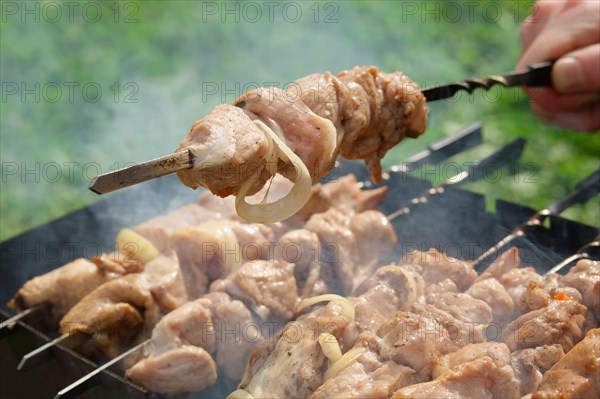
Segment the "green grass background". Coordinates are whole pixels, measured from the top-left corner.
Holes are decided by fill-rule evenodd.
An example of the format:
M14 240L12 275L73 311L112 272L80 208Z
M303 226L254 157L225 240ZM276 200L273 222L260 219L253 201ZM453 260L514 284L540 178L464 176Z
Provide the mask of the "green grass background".
M512 71L520 52L519 25L532 10L532 1L297 1L277 3L251 2L145 1L69 2L3 2L0 26L0 70L3 89L0 116L2 178L0 194L0 241L100 199L86 189L89 179L98 172L131 162L138 162L173 151L194 120L199 119L218 103L232 101L244 89L266 84L281 86L315 71L337 71L357 65L375 65L385 71L402 70L423 86ZM474 121L483 121L485 144L452 160L460 164L482 157L516 137L523 136L529 140L521 164L521 175L466 185L470 189L487 194L490 205L497 197L539 208L571 191L575 182L600 167L600 136L570 132L539 123L530 112L527 99L516 88L477 94L430 106L430 125L424 137L396 146L383 161L388 166L400 162L430 143ZM566 212L566 217L600 226L600 202L596 199ZM81 92L92 83L103 91L95 102L95 91ZM32 94L23 94L22 88L35 88L38 83L39 100ZM437 180L443 180L445 169L440 166ZM20 89L15 95L6 91L16 86ZM75 88L69 99L68 84Z

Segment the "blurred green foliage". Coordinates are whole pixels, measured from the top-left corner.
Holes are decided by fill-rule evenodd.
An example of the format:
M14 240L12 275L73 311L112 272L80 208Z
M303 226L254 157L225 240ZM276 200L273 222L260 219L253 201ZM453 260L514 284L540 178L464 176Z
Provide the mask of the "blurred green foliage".
M513 69L519 54L519 23L532 11L532 1L289 1L285 2L115 1L34 2L3 1L0 31L0 65L2 88L0 117L2 180L0 195L0 241L100 199L85 188L94 174L167 153L174 149L193 121L200 118L218 103L231 101L245 89L268 84L282 87L297 78L316 71L337 71L357 65L375 65L386 71L401 69L423 86L507 72ZM452 160L460 164L480 158L518 136L528 139L520 174L494 181L467 184L470 189L487 194L491 205L496 197L539 208L569 192L576 182L600 166L600 135L577 134L541 124L530 114L526 97L517 89L482 92L431 105L428 133L420 139L401 144L392 150L383 162L387 166L400 162L430 143L474 121L483 121L485 144ZM599 198L566 212L568 217L594 225L600 225ZM440 172L437 181L446 177Z

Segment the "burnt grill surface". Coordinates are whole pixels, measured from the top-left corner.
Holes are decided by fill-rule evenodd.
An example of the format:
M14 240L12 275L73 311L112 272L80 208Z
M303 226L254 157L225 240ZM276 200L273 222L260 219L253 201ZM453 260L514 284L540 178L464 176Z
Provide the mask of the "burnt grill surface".
M173 175L113 195L102 201L1 243L0 294L2 321L12 314L5 305L26 280L62 265L75 258L95 256L99 250L114 249L113 238L121 228L137 224L147 219L196 200L199 192L186 189ZM409 213L392 220L399 242L394 258L398 259L409 250L435 248L451 256L466 259L475 259L535 212L533 209L503 201L497 201L496 213L486 212L484 196L449 186L442 195L431 196L426 204L413 207ZM52 397L60 390L93 369L96 364L67 349L53 348L53 359L28 371L17 372L16 367L21 357L58 334L40 325L33 327L20 322L11 333L0 339L0 398L33 398ZM596 228L557 217L550 217L550 227L533 229L513 242L520 250L522 263L530 265L543 273L599 234ZM389 214L432 187L429 183L402 173L391 173L388 181L384 182L390 189L381 210L384 214ZM159 397L126 381L116 369L100 375L101 384L82 394L80 398L146 398ZM191 398L223 397L234 389L233 383L220 378L215 386L200 394L185 395ZM353 172L359 180L368 180L368 173L361 163L343 162L333 178Z

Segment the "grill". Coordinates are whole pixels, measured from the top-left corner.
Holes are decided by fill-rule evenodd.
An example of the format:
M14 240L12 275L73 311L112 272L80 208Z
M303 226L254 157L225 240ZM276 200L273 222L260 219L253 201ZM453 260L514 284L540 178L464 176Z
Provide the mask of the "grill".
M537 210L498 199L494 212L486 211L485 196L459 188L457 184L444 185L443 190L435 190L430 183L411 176L409 167L422 163L436 163L481 142L481 126L475 123L448 139L435 143L426 151L411 158L411 162L388 171L384 182L390 190L380 210L387 216L402 209L401 214L392 220L399 242L394 255L397 259L410 250L434 248L453 257L474 260L535 214ZM98 203L22 234L1 244L1 257L0 303L5 304L26 280L60 266L77 257L91 257L115 248L110 239L123 227L135 225L147 219L196 200L198 194L182 186L175 177L171 176L124 191ZM52 397L64 387L96 368L97 364L62 346L56 346L46 353L44 360L24 371L17 371L17 366L22 356L59 335L57 331L32 315L17 322L13 329L2 329L0 340L1 377L0 396L4 398L29 398ZM533 266L540 272L545 272L595 239L599 233L597 228L567 220L551 213L545 222L525 226L526 234L518 235L511 243L519 248L523 263ZM143 398L160 397L124 379L116 367L99 374L76 392L82 398L112 397ZM519 157L524 141L518 140L469 171L471 179L481 178L481 166L491 162L506 166ZM235 388L235 383L221 379L208 390L190 397L223 397ZM592 197L598 190L597 180L587 180L563 206ZM342 162L335 176L354 173L359 180L367 181L368 173L361 164ZM591 257L598 257L598 246L587 250ZM0 312L4 321L12 314L4 307ZM479 265L484 268L494 256L490 256Z

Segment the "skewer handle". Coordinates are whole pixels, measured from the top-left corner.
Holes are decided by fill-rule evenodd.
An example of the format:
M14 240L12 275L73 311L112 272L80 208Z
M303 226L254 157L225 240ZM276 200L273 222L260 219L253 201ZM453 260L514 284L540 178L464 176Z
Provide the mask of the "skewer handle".
M97 176L89 185L89 189L98 194L104 194L163 176L192 167L192 157L189 151L181 151L128 167L112 172Z

